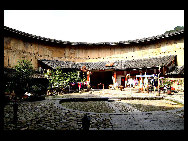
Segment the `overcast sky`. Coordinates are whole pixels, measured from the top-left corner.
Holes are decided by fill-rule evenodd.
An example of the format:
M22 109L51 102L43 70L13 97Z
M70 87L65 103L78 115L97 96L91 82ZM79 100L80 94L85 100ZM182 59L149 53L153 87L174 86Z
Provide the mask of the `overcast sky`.
M179 26L184 26L184 10L4 10L4 25L27 33L48 38L66 41L77 42L89 42L93 43L100 42L115 42L131 40L140 39L146 37L150 37L162 34L166 31L174 29L174 27Z

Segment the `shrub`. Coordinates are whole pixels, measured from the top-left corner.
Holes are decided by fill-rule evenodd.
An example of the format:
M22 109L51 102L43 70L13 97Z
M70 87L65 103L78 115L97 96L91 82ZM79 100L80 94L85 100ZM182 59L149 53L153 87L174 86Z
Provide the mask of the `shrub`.
M13 77L13 89L14 89L17 96L22 96L27 90L28 92L29 84L29 83L31 79L33 74L34 74L34 70L30 61L26 60L20 60L19 62L18 60L18 63L15 67L16 72L15 73Z
M49 85L48 89L53 89L55 88L57 90L62 89L60 90L66 89L69 85L70 83L83 82L84 80L85 79L80 79L82 78L78 76L78 72L76 71L63 72L60 68L56 68L56 70L48 70L46 74L45 72L45 76L49 81Z

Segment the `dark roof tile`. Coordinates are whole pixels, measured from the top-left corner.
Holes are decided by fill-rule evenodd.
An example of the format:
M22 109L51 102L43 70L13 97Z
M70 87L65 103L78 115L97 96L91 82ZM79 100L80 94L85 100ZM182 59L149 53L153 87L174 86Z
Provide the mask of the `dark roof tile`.
M168 55L170 56L165 56L150 58L139 59L131 60L121 60L113 61L113 66L106 66L106 64L110 63L109 61L91 62L77 62L77 63L69 61L65 61L49 60L40 60L40 61L54 69L58 66L62 68L70 68L81 69L82 66L86 66L88 69L89 70L102 70L107 69L105 70L111 69L120 70L124 70L130 68L142 68L153 67L164 66L168 66L172 61L175 57L177 55Z
M58 44L60 43L65 44L78 45L82 44L83 45L111 45L124 44L139 43L146 42L154 40L158 40L163 38L167 38L172 36L181 35L179 34L184 34L184 30L177 31L169 33L159 35L146 38L139 39L133 40L122 41L116 42L101 42L95 43L79 42L74 42L64 41L53 39L46 38L30 34L10 28L11 27L4 26L4 31L13 32L11 33L22 35L20 36L24 36L30 38L34 38L38 40L49 41L53 43L57 43Z
M182 66L175 66L173 70L167 73L167 75L179 75L180 73L180 75L184 74L184 65Z

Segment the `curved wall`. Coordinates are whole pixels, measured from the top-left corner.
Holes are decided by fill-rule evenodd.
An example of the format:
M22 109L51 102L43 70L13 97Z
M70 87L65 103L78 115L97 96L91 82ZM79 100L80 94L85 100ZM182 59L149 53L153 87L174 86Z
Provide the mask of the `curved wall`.
M90 44L84 45L73 45L69 44L63 45L54 44L46 42L47 43L40 42L37 40L31 38L25 39L26 38L21 38L15 35L14 36L4 35L4 68L12 68L16 65L18 60L23 58L31 61L35 69L39 68L38 67L38 61L36 61L40 59L57 60L62 61L85 62L94 62L106 60L122 60L126 59L128 60L146 58L168 55L177 55L177 65L180 66L184 65L184 37L180 37L166 38L158 40L154 42L140 43L131 44L101 45L94 45Z

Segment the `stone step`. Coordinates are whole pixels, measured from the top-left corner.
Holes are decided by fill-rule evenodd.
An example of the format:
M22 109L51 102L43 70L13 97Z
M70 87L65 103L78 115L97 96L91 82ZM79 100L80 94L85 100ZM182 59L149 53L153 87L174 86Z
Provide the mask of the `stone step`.
M113 98L111 98L107 100L109 101L107 102L119 101L121 101L121 99L117 98L119 99L115 98L117 99Z
M112 99L123 100L132 100L136 99L141 100L160 100L164 98L163 96L129 96L127 97L113 97L108 99Z

